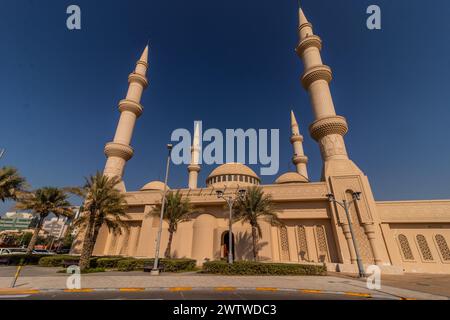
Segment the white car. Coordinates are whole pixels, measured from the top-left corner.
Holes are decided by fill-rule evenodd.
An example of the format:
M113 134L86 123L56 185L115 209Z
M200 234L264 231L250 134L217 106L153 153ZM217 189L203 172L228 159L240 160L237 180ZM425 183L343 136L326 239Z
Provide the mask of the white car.
M24 254L26 253L26 249L22 248L0 248L0 255L4 255L19 254Z

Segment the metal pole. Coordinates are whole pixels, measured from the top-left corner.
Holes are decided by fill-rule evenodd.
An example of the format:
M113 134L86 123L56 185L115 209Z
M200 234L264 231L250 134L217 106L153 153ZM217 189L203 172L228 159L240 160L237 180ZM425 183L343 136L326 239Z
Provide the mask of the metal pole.
M156 245L155 252L154 265L152 270L151 271L151 275L159 275L159 271L158 267L159 263L159 256L161 237L164 211L166 199L167 186L168 180L170 161L171 155L172 145L168 145L169 152L168 154L166 168L165 178L164 189L162 199L161 209L160 216L159 227Z
M352 224L349 213L348 204L346 200L343 200L343 205L346 215L349 226L349 228L356 255L357 262L359 273L359 277L365 277L365 273L363 265L359 251L355 237Z
M233 241L232 226L232 212L233 202L231 198L232 197L230 197L227 202L229 207L229 235L228 262L229 264L233 264L233 254L232 249L233 251L232 245Z

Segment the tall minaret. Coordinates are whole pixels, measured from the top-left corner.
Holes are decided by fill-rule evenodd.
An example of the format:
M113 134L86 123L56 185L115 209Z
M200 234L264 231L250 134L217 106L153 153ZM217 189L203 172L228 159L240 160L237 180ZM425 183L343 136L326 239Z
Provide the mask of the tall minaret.
M143 91L148 85L148 81L146 75L148 68L148 45L147 45L136 65L135 71L128 76L129 87L126 98L119 102L119 110L121 113L114 138L113 142L107 143L104 150L107 160L104 171L104 174L110 177L117 177L122 178L125 164L133 155L133 150L130 144L136 120L143 113L143 107L140 102ZM122 181L121 189L125 192L125 187Z
M329 83L332 79L332 72L330 68L322 63L320 52L322 45L321 39L313 33L312 25L307 20L301 8L299 8L299 35L300 41L296 49L298 56L302 59L304 66L304 73L301 79L302 85L309 93L313 109L315 120L310 127L311 136L319 143L322 157L325 163L329 161L348 159L347 153L343 137L348 131L347 123L345 118L336 114L329 86Z
M303 142L303 137L300 133L298 124L293 111L291 111L291 125L292 135L290 140L294 150L294 155L292 161L296 167L296 171L303 176L308 179L308 175L307 168L308 158L304 155Z
M188 184L190 189L196 189L198 184L198 175L201 169L199 164L200 142L200 125L197 121L194 130L194 134L193 141L191 149L191 162L189 166L188 167L189 176L189 180Z

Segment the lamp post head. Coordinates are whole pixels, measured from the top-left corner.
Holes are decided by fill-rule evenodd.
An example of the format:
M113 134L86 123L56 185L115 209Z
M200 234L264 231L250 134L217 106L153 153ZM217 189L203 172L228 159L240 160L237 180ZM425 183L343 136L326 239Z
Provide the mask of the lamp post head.
M353 193L352 195L354 200L360 200L360 198L361 192L353 192Z
M220 190L217 190L216 192L217 198L223 198L224 192Z
M167 144L167 148L170 152L173 148L173 145L171 144Z
M330 193L326 195L327 197L329 202L333 202L335 199L334 194Z

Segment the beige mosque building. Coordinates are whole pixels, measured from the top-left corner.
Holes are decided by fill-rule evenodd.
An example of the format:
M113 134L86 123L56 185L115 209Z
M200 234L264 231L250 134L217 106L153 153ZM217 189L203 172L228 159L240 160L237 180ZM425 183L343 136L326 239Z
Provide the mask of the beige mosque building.
M305 66L300 82L309 94L315 120L309 127L310 136L318 143L323 161L322 179L314 183L308 179L307 160L302 145L303 139L295 115L291 112L291 120L294 172L283 173L271 184L261 185L259 176L245 164L229 163L218 166L208 176L204 188L198 185L199 162L198 131L194 135L191 158L192 163L187 168L189 176L188 186L179 191L201 210L189 221L180 224L174 236L171 255L179 258L184 257L196 259L199 265L204 261L224 258L228 248L228 213L223 199L217 199L216 190L223 190L230 194L248 186L260 185L264 192L271 195L279 217L286 225L282 227L275 227L262 221L262 236L259 242L259 260L264 261L291 263L326 263L329 271L357 272L356 256L348 222L344 209L328 201L327 194L333 193L337 200L352 200L352 192L361 192L361 199L350 207L350 216L358 249L365 265L377 264L385 273L417 272L424 273L450 273L450 200L402 201L375 201L368 177L349 157L344 139L349 127L345 117L336 114L329 85L332 79L332 69L321 61L322 39L313 33L313 26L299 9L299 41L296 51ZM146 184L138 191L126 191L123 181L121 187L126 194L130 219L125 222L129 225L120 235L108 232L106 226L102 228L95 246L94 255L119 255L137 257L154 257L156 236L158 232L159 219L147 215L154 205L161 202L164 182L153 181ZM146 47L133 72L129 76L129 88L126 98L119 102L120 118L113 141L105 145L107 160L104 172L108 175L123 177L125 164L134 155L130 144L135 123L142 113L141 96L148 83L146 76L148 68L148 49ZM237 221L233 224L234 254L236 260L250 260L252 256L251 226ZM168 238L167 225L164 221L160 253L164 252Z

